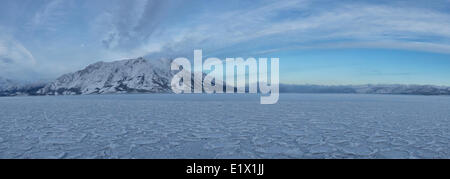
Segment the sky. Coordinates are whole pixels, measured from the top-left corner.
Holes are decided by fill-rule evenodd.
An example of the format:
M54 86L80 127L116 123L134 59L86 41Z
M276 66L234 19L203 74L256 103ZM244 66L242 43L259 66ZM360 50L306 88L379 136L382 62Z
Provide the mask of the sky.
M151 59L192 56L194 49L203 49L204 57L280 57L280 82L291 84L311 84L332 85L355 84L417 84L450 85L450 0L339 0L262 0L258 1L244 0L211 1L205 0L4 0L0 1L0 77L24 80L54 79L63 74L79 70L92 63L99 61L110 61L140 57Z

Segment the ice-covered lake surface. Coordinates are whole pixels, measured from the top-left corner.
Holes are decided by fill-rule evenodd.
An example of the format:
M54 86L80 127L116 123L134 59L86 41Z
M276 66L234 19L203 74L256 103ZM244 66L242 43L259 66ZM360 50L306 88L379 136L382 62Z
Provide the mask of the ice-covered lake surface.
M109 95L34 97L8 97L0 98L0 158L450 158L450 97L444 96L353 95L331 94L281 94L279 103L275 105L260 105L258 95L186 95L164 94L141 94L139 95Z

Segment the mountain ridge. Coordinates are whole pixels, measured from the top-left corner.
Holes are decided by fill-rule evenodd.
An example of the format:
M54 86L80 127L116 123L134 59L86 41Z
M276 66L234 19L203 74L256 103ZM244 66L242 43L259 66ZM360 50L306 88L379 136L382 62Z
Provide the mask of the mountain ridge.
M169 81L173 75L168 68L171 60L161 60L152 62L143 58L138 58L136 59L129 59L111 62L99 62L89 65L85 68L76 72L63 75L47 85L45 87L38 91L38 94L45 95L63 95L96 94L119 93L131 93L135 92L140 93L155 93L170 92Z
M280 93L337 93L360 94L392 94L415 95L450 95L450 87L445 86L429 85L418 85L388 84L377 84L355 85L333 85L329 86L325 85L296 85L280 84Z
M171 59L148 60L141 57L134 59L128 59L110 62L105 62L101 61L89 65L83 69L72 73L68 73L61 76L55 80L49 83L39 82L24 84L0 77L0 96L14 96L27 95L31 96L40 95L76 95L99 94L124 93L172 93L170 85L171 80L174 74L170 69ZM361 94L389 94L424 95L450 95L450 87L431 85L412 85L390 84L381 84L375 85L371 84L363 85L337 85L333 86L317 85L298 85L280 84L280 93L338 93ZM191 84L195 83L192 77Z

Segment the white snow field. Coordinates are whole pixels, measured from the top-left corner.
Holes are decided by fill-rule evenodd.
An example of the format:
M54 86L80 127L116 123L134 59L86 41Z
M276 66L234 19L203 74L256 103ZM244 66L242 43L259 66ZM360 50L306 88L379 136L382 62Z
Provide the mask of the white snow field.
M353 95L331 94L281 94L279 103L275 105L259 105L259 95L193 95L153 94L123 95L114 95L58 96L26 97L0 97L0 158L450 158L450 97L446 96Z

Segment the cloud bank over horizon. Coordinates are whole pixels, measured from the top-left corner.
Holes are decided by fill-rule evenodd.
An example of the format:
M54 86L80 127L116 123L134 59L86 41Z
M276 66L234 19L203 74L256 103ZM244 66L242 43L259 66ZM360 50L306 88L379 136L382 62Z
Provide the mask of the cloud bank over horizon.
M275 54L285 51L327 49L393 49L450 55L450 0L425 1L417 0L410 1L402 0L392 1L384 0L375 2L347 0L340 1L322 0L241 1L237 0L225 1L211 1L201 0L193 1L173 0L169 1L149 0L84 0L80 1L70 0L2 0L0 11L0 65L2 69L0 76L25 79L34 78L53 78L59 75L79 69L91 63L102 60L108 61L145 56L151 58L172 58L192 55L193 49L202 49L207 56L231 57L240 56L255 56Z

